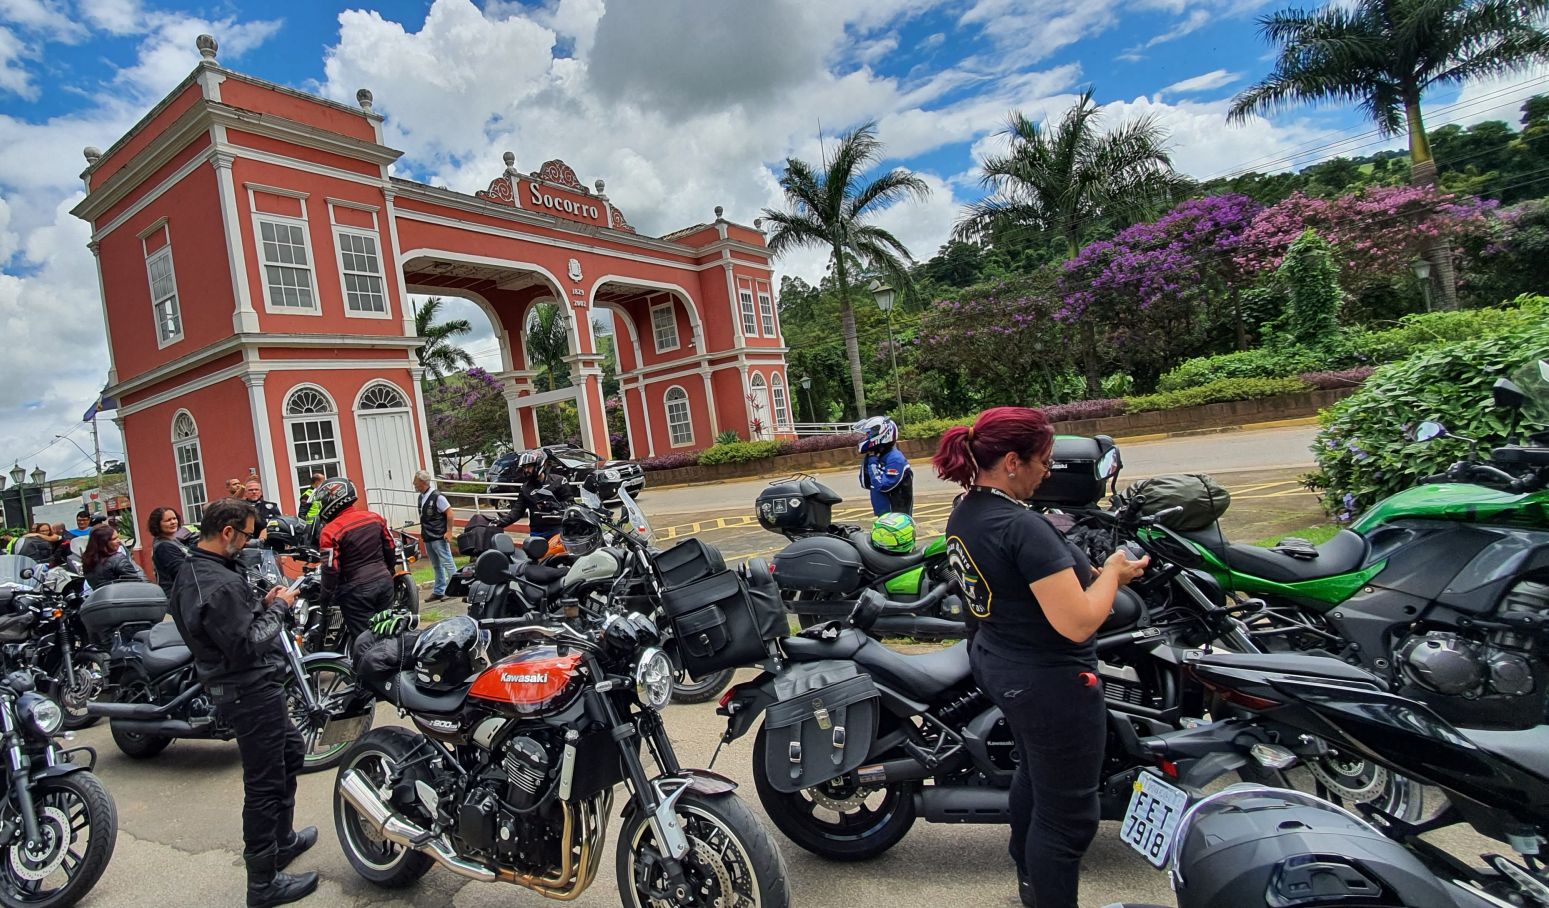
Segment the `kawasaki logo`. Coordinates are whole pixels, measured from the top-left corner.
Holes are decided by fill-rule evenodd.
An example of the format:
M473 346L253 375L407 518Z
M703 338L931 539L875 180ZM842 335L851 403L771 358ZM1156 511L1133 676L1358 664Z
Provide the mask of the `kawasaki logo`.
M546 672L542 672L526 674L514 674L502 672L500 676L502 682L511 683L543 684L548 682L548 676Z

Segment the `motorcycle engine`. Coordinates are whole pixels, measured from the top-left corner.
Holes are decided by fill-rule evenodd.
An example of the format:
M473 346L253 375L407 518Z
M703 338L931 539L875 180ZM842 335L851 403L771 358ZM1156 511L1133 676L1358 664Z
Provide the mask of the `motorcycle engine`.
M559 765L556 756L563 752L561 742L541 733L535 736L515 735L490 756L490 761L464 799L459 812L457 833L470 849L494 856L501 863L537 873L557 864L560 856L561 810L549 796L556 784Z
M1489 726L1530 727L1543 721L1546 673L1535 656L1535 636L1514 630L1494 630L1476 636L1437 630L1416 635L1405 642L1397 652L1397 663L1404 680L1419 691L1472 701L1469 705L1449 704L1458 710L1448 709L1434 697L1425 697L1444 717L1475 727ZM1508 592L1492 619L1509 620L1512 615L1530 614L1540 619L1549 615L1549 584L1521 581Z

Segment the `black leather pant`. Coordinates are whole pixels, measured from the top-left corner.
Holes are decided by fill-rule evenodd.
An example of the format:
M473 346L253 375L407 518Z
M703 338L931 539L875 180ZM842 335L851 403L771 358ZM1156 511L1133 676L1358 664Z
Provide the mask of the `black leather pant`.
M357 638L368 630L371 617L380 611L391 608L394 594L394 579L390 576L369 581L365 583L343 586L334 593L334 605L339 608L350 638Z
M1083 683L1081 667L1065 666L1042 668L997 656L976 645L971 652L975 679L992 701L1003 710L1021 758L1010 790L1011 838L1009 849L1021 876L1029 882L1039 908L1076 908L1081 859L1097 831L1100 813L1098 792L1106 735L1106 710L1100 683L1088 687Z
M234 701L218 707L220 717L235 729L243 770L244 797L242 814L245 855L258 855L274 845L289 841L292 836L297 775L303 766L305 744L289 716L282 688L276 681L258 684Z

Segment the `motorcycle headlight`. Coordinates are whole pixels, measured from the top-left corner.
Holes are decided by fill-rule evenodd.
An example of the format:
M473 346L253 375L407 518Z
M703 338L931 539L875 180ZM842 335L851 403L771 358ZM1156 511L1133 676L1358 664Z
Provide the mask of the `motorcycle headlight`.
M643 651L635 668L635 684L637 697L642 704L650 708L660 710L669 703L673 689L675 673L670 660L661 649L653 647Z
M63 711L55 701L46 696L33 692L29 692L20 698L17 705L18 714L33 730L45 737L51 737L59 731L63 722Z

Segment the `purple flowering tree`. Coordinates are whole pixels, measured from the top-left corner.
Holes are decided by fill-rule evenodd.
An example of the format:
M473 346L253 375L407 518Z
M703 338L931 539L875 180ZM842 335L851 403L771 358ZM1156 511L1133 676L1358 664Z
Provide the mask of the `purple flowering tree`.
M922 316L917 333L918 363L930 363L943 377L966 384L961 397L988 404L1038 405L1062 401L1061 378L1076 367L1077 335L1072 325L1056 318L1063 304L1052 268L995 284L963 299L936 301Z
M449 461L455 464L455 474L461 476L469 462L478 457L494 455L500 447L510 445L509 417L499 382L484 369L473 368L459 373L454 373L430 384L426 391L426 405L431 441L439 462Z

